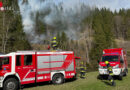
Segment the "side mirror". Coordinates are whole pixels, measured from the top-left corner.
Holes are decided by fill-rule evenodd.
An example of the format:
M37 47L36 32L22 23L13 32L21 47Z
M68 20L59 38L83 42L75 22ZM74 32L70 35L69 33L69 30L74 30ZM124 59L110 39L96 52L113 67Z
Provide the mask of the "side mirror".
M121 59L120 63L124 63L123 59L122 61Z
M81 59L82 58L76 56L73 58L77 59Z

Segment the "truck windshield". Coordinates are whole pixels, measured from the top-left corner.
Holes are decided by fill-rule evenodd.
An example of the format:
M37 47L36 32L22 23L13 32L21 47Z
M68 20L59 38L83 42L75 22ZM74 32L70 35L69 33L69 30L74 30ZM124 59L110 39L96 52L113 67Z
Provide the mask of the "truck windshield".
M0 57L0 65L4 65L9 64L9 57Z
M102 58L102 62L108 61L111 62L117 62L118 60L118 56L117 55L115 56L103 56Z
M0 71L2 68L2 59L0 57Z

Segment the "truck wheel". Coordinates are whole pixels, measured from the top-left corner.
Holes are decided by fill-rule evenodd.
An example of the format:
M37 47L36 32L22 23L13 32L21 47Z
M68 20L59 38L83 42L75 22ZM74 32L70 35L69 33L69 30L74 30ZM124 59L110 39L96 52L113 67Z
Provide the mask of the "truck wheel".
M118 79L121 80L123 79L121 74L120 76L119 74Z
M7 79L4 83L3 90L18 90L18 81L17 80L13 78L11 78Z
M62 74L55 74L52 79L53 84L60 84L64 82L64 78Z
M99 75L98 74L97 79L102 80L103 80L103 76Z

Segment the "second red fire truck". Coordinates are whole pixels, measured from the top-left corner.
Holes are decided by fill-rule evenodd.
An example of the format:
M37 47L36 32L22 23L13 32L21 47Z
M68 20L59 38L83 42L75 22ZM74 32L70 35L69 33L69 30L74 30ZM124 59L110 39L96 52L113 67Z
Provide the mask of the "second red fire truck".
M109 61L110 65L112 66L113 74L116 76L118 76L118 79L122 80L122 76L126 76L128 72L128 66L127 62L126 53L122 48L116 48L112 49L105 49L103 50L103 54L101 59L99 63L99 74L100 78L106 75L108 75L107 69L106 66L105 61Z
M63 83L64 79L67 79L75 77L76 73L75 64L75 60L74 53L71 51L58 51L54 52L48 51L17 51L19 52L14 52L4 55L0 55L0 87L1 87L5 90L18 90L18 87L21 85L33 83L48 81L52 81L54 84L58 84Z

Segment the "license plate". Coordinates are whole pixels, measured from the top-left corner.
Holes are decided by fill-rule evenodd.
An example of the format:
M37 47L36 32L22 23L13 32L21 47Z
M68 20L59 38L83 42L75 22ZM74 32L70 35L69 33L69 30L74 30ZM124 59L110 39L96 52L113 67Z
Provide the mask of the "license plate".
M104 74L107 74L107 70L104 70Z

